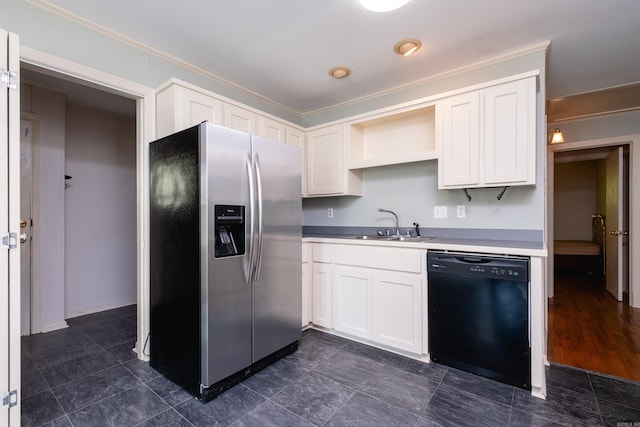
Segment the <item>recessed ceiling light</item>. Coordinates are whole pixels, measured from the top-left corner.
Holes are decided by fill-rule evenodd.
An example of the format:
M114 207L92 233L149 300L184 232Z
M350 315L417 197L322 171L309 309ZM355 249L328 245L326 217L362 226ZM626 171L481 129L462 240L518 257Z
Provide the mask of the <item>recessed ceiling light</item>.
M329 70L329 75L337 79L345 78L351 74L351 70L347 67L339 66L341 67L334 67Z
M418 51L422 44L420 40L414 39L404 39L397 43L394 47L394 51L398 54L404 56L408 56Z
M359 0L360 4L366 9L375 12L386 12L394 10L399 8L406 4L410 0Z

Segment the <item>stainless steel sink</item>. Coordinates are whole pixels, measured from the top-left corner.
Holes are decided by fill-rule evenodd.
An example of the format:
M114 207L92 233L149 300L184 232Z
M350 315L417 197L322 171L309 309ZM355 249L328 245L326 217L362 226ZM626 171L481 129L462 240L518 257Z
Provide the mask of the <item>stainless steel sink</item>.
M370 235L359 235L353 237L356 239L365 240L388 241L414 242L425 242L431 239L430 237L419 236L393 235L386 236Z

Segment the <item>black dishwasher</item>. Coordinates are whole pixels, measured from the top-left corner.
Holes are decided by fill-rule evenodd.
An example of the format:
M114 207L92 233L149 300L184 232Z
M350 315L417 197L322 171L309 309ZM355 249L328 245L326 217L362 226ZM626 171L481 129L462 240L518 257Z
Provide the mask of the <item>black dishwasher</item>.
M529 319L529 259L524 257L495 256L470 253L429 251L427 256L429 316L428 320L429 348L432 361L480 375L527 390L531 390L531 378Z

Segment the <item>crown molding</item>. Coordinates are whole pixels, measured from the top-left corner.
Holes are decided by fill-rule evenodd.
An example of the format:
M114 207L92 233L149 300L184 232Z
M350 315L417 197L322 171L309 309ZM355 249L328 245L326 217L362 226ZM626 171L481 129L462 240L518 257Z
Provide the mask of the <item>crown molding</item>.
M547 51L550 45L550 41L539 42L519 49L509 51L493 57L397 86L349 100L313 110L302 112L288 107L254 91L248 89L192 64L111 29L57 6L46 0L27 0L28 2L121 42L186 69L264 102L289 113L303 120L317 114L354 105L416 87L435 81L467 72L540 51Z
M123 43L184 68L227 86L233 89L244 93L250 96L258 98L263 101L298 117L302 118L301 113L283 105L265 96L238 85L217 75L155 48L99 24L55 5L46 0L26 0L35 5L107 36Z

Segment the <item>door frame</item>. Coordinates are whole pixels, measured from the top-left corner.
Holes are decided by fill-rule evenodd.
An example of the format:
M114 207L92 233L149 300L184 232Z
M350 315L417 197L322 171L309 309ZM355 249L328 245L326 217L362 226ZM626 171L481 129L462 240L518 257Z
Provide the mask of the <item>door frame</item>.
M19 425L21 412L20 389L21 385L20 302L20 249L11 245L20 245L18 236L11 236L10 233L20 234L19 222L20 218L20 138L19 134L20 130L19 55L19 35L0 29L0 69L15 74L15 79L10 75L7 83L2 84L2 100L0 100L0 119L3 123L0 133L0 140L2 147L0 157L0 195L5 203L0 214L0 234L8 241L0 246L2 253L0 261L0 308L3 318L0 322L0 397L3 401L0 405L0 425ZM14 82L17 87L10 87Z
M65 76L82 84L119 95L136 101L136 217L137 272L136 276L137 298L137 332L136 351L139 359L148 361L148 353L144 349L149 330L149 257L148 242L149 232L148 161L148 145L155 137L155 93L154 89L99 70L76 63L30 48L21 46L20 57L21 62Z
M550 145L547 146L547 191L546 202L547 210L546 214L545 241L549 250L547 261L547 297L551 299L554 295L554 255L553 251L554 231L554 175L555 153L574 151L595 148L617 146L629 146L629 183L636 182L640 177L640 134L629 135ZM640 254L640 232L636 232L640 227L640 192L629 191L629 259L632 260L636 254ZM640 263L628 263L629 282L629 303L631 307L640 308Z

